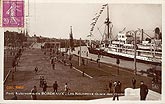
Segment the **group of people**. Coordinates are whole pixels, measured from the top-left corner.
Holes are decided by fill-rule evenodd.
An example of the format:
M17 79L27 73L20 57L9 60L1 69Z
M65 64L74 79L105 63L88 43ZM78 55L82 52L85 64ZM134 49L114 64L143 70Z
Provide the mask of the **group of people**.
M50 54L50 62L53 70L57 69L56 68L56 65L59 60L60 55L59 57L60 53L59 51L55 52L55 50L54 50L50 48L49 54L50 52L49 56ZM69 63L68 63L67 62L67 56L65 56L65 52L61 52L62 60L61 60L65 67L66 65L69 64L70 68L73 68L73 65L71 59L72 61L73 56L71 55L69 55L68 59ZM44 51L44 55L46 55L46 51ZM66 57L66 58L65 59L65 57Z
M122 94L122 83L119 81L114 81L113 83L112 79L110 82L109 80L109 92L112 93L113 93L113 99L114 101L117 97L117 100L119 100L119 96L121 92ZM148 89L147 85L144 84L144 81L141 81L140 84L140 100L146 100L146 97L148 93ZM136 87L136 80L133 76L132 81L132 88L135 89Z
M51 61L52 69L55 70L56 69L57 57L51 57Z
M113 94L113 99L114 101L117 97L117 100L119 100L119 96L122 91L122 83L119 81L114 81L113 83L112 79L110 82L109 80L109 92L112 92ZM140 100L145 100L148 93L148 89L147 85L145 85L143 81L141 81L140 90ZM40 80L40 87L44 88L43 89L43 92L46 92L47 86L48 88L46 81L45 79L44 81L44 77L41 77ZM56 67L57 57L51 57L51 62L52 68L53 70L57 68ZM53 91L56 92L58 91L58 88L59 86L56 80L53 84ZM132 88L135 89L136 87L136 80L133 76L131 83L132 81ZM68 84L66 82L64 88L65 93L67 93L69 90ZM69 56L69 60L71 65L70 64L70 68L72 68L72 64L71 62L72 58L73 57ZM62 60L64 64L65 66L66 64L66 62L65 58L62 59L64 60ZM85 62L83 58L82 59L82 63L84 64ZM100 55L98 55L98 59L100 58ZM64 57L64 54L63 52L62 55ZM97 60L98 61L99 63L99 60Z
M18 65L18 61L19 61L22 54L23 49L20 48L16 54L13 60L12 65L12 66L15 70L16 72L16 66Z
M109 80L109 92L113 92L113 91L112 87L116 87L117 84L118 87L118 91L121 92L122 92L121 87L122 89L122 83L119 81L114 81L113 83L112 79L110 82Z
M158 74L157 76L155 72L154 75L152 79L152 89L158 89L159 87L158 82L159 84L158 76Z
M116 97L117 99L118 101L119 99L119 95L122 91L121 87L122 89L122 83L119 81L114 81L113 83L112 79L110 82L109 80L109 92L112 93L113 93L113 99L114 101Z
M43 88L43 92L46 92L47 90L48 85L47 84L46 79L45 81L44 76L40 76L40 87ZM59 85L58 85L57 81L55 81L52 86L53 88L53 92L57 92L58 90ZM68 84L66 83L65 82L64 91L66 92L70 91L69 90Z
M48 85L47 84L46 79L45 81L44 76L40 76L40 87L43 88L43 92L46 92L47 90ZM34 86L31 91L32 95L31 93L31 99L33 100L37 100L37 93L36 95L37 91L37 87L35 86ZM57 82L58 81L55 81L52 86L53 90L53 92L58 92L58 88L59 86ZM70 89L71 88L69 88L67 83L65 83L64 88L64 94L66 94L67 95Z
M140 84L140 100L146 100L146 97L148 93L148 89L147 85L144 84L144 81L141 81ZM132 83L133 89L137 88L136 87L136 80L133 76Z
M18 63L22 54L23 51L24 50L20 48L16 54L12 62L12 65L13 69L11 75L12 73L12 81L14 81L15 74L13 73L16 72L16 66L18 66Z
M47 87L47 83L45 79L44 80L44 76L40 76L40 87L43 88L43 92L46 92L48 85Z

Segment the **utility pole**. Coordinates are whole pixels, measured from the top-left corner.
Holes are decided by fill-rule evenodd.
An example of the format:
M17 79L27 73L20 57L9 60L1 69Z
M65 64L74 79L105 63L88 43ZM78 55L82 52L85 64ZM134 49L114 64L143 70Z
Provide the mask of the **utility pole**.
M80 39L80 45L79 58L79 66L81 66L81 37Z
M137 49L136 37L137 31L135 31L134 34L134 72L135 76L137 73L136 60L136 47Z
M69 57L71 55L71 51L73 47L71 43L71 36L73 38L72 30L72 26L70 26L70 33L69 46Z
M141 42L143 42L144 36L143 28L142 30L141 28L142 33Z

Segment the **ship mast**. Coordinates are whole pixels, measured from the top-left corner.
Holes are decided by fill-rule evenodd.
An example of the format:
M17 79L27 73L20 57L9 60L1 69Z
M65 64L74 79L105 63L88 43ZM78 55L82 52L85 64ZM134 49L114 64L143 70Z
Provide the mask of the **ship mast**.
M106 45L109 45L110 35L110 23L111 23L109 19L109 6L107 4L107 18L105 23L107 26L107 35L105 41Z
M107 4L107 33L108 31L107 35L107 37L108 35L107 40L109 40L109 22L110 24L109 19L109 6Z

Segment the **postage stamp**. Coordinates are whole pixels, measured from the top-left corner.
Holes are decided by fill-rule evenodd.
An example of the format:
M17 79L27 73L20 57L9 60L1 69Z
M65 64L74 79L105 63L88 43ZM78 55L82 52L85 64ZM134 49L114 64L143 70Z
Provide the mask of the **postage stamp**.
M24 1L22 0L3 0L3 15L2 19L3 19L2 23L3 27L23 27L24 25Z

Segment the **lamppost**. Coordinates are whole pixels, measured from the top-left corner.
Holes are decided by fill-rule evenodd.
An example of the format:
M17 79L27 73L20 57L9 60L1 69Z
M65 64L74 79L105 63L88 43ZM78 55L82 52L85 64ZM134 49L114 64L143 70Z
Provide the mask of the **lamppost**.
M139 29L135 31L133 30L129 31L130 33L134 35L134 74L137 75L137 71L136 58L137 44L137 37L136 36L138 31L139 33Z
M80 44L79 57L79 66L81 66L81 37L80 39Z

